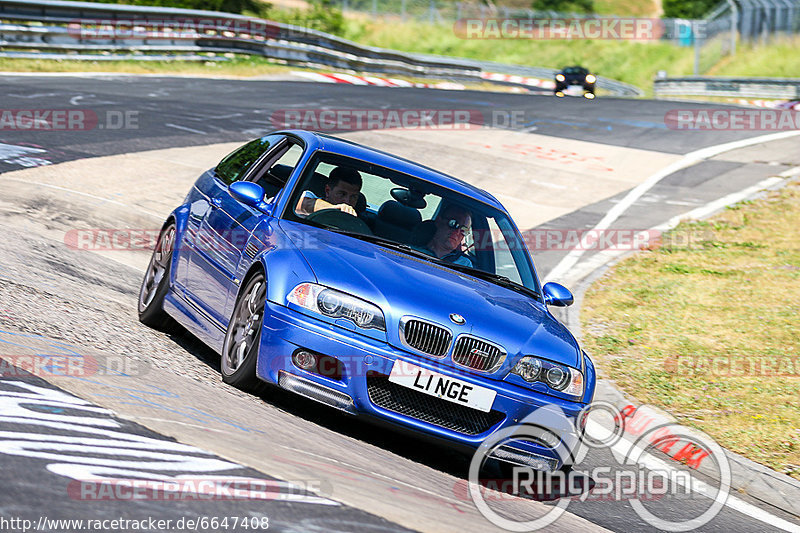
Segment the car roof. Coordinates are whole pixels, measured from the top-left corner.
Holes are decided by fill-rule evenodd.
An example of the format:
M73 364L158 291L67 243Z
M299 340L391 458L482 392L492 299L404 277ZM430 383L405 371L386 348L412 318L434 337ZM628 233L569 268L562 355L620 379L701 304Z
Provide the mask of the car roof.
M327 134L305 130L283 130L275 133L291 134L298 137L304 141L309 148L343 155L402 172L454 191L480 200L489 205L505 212L505 209L496 198L486 191L459 179L410 160L373 148Z

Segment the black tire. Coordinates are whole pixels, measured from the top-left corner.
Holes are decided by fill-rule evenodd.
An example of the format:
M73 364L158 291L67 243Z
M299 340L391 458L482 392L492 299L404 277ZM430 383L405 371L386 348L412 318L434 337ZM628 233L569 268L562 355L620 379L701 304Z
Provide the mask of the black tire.
M220 364L223 381L241 390L248 392L260 392L265 384L256 376L256 370L266 297L266 282L264 274L260 272L253 275L247 282L238 297L225 337Z
M169 281L176 230L175 223L171 222L161 231L143 280L138 299L138 314L140 322L152 328L164 331L172 329L175 324L174 320L163 310L163 300L169 288Z

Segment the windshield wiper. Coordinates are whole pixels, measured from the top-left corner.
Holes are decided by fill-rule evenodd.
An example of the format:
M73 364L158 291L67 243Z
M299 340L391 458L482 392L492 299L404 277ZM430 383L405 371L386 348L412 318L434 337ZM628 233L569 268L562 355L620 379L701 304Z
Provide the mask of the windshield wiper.
M389 248L407 253L407 254L422 258L436 264L448 267L459 272L465 273L486 281L492 282L496 284L541 300L541 295L536 291L513 281L505 276L488 272L465 265L444 261L434 256L404 244L379 236L348 231L329 227L325 228L331 231L369 242L385 246Z
M472 275L481 279L495 283L502 286L533 297L540 301L541 297L537 291L513 281L507 277L489 272L469 266L437 260L440 263L449 266L457 271Z
M382 245L386 247L435 262L439 262L438 259L431 255L416 249L406 244L399 243L393 240L379 236L348 231L330 227L326 227L328 230L372 243Z

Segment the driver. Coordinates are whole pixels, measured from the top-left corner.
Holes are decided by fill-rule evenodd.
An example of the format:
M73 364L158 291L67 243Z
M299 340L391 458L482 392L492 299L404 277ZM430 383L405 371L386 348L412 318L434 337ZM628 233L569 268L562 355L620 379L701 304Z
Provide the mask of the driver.
M446 262L474 267L472 260L462 251L462 245L465 234L471 230L471 217L468 211L456 205L451 204L440 211L434 221L436 230L425 247L425 251Z
M315 212L325 209L338 209L353 216L357 216L355 209L362 185L362 179L358 171L344 167L336 167L330 173L328 182L325 187L324 198L317 197L312 191L308 190L303 193L296 207L296 214L305 217Z

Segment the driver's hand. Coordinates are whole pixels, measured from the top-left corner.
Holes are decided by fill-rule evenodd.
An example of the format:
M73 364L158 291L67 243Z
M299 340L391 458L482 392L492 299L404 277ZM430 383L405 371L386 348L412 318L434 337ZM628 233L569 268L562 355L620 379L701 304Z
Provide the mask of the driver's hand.
M347 204L339 204L334 207L345 213L349 214L353 216L357 216L357 215L353 207Z

